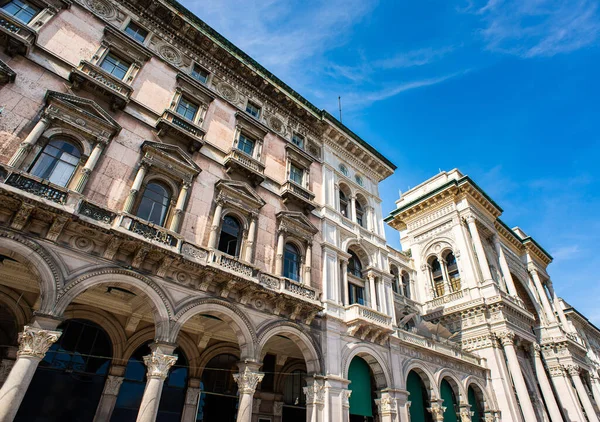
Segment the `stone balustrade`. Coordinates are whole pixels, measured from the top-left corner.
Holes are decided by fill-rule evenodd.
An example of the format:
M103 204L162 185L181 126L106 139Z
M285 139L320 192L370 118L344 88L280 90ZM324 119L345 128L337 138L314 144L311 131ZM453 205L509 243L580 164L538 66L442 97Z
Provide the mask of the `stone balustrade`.
M389 316L359 304L353 304L346 307L345 312L345 319L346 323L351 323L360 320L388 329L392 328L392 318Z
M462 350L460 346L447 340L431 338L425 337L414 332L401 329L397 329L396 332L397 337L403 341L420 347L426 348L445 355L454 357L476 365L481 365L482 361L481 358L474 354Z

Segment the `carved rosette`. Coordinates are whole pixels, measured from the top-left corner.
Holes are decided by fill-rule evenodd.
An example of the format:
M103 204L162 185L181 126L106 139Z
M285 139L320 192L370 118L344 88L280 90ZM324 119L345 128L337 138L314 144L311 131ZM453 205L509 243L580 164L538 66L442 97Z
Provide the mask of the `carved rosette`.
M54 331L41 329L29 326L25 326L23 332L19 333L18 339L19 343L19 349L17 355L19 358L24 357L29 357L43 359L48 350L58 339L62 333L59 331Z
M121 386L124 379L124 377L115 376L111 375L108 375L104 387L103 394L108 395L117 396L119 392Z
M514 341L515 335L513 332L509 331L503 331L505 332L496 333L496 336L503 346L505 346L514 345Z
M170 368L176 363L178 357L175 355L171 355L163 354L154 350L150 355L144 356L144 362L147 368L147 378L154 378L161 379L163 380L167 378Z
M233 374L234 379L238 385L239 390L240 394L254 394L254 393L259 382L261 382L264 376L264 373L255 372L250 369L247 366L242 373Z
M315 380L311 382L310 381L308 387L303 387L303 391L306 396L306 401L307 405L311 405L324 404L325 394L325 390L324 385L320 382Z
M443 416L446 409L446 407L442 406L438 403L432 403L430 407L426 409L432 414L432 419L435 421L440 421L440 422L444 420Z

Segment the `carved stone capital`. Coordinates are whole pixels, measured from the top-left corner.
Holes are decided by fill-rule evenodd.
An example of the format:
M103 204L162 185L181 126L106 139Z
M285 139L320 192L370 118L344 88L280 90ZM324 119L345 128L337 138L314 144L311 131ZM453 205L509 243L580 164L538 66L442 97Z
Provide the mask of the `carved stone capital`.
M279 402L275 401L273 405L273 412L274 416L282 416L282 414L284 402Z
M103 393L104 395L108 395L117 396L119 392L121 386L124 379L124 377L121 377L112 375L108 375L108 376L105 382Z
M43 359L46 353L49 349L58 339L63 334L59 331L46 330L29 326L25 326L23 331L18 335L19 349L17 355L18 358L25 357Z
M389 393L382 393L380 398L375 400L378 407L379 413L382 415L389 415L396 412L396 399L392 397Z
M325 394L325 390L324 386L322 382L318 380L312 380L308 382L308 387L303 387L303 391L306 396L306 401L307 405L324 404Z
M350 407L349 399L351 395L352 391L347 389L345 389L341 391L342 405L343 407L348 408Z
M157 378L163 380L167 378L170 368L176 363L177 359L177 355L170 355L161 353L157 351L153 351L150 355L144 356L144 362L147 368L147 378Z
M241 372L233 375L235 381L238 385L238 387L240 394L248 394L253 395L259 382L261 382L265 374L258 372L253 371L247 367Z
M438 403L432 402L430 407L426 409L432 414L432 418L434 421L438 421L440 422L444 420L444 416L443 416L446 409L446 407L442 406Z
M495 332L496 336L503 346L505 346L514 345L514 341L515 335L513 332L509 331L505 331L503 332L496 333Z
M541 355L541 347L539 344L535 343L533 343L532 346L532 352L533 352L535 357L540 357Z
M577 365L566 365L564 368L568 373L571 377L579 376L580 371L580 367Z
M464 405L463 407L462 405L458 413L459 421L462 422L472 422L472 417L474 413L470 410L470 406L468 405Z
M548 369L549 373L551 377L561 377L565 375L565 370L562 366L558 365L556 366L549 366Z

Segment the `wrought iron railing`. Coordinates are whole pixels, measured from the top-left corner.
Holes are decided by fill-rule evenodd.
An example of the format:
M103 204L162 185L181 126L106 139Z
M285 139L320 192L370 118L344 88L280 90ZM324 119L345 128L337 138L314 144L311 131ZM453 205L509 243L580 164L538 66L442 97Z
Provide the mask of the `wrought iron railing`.
M66 189L59 189L61 188L51 186L48 181L39 181L33 178L17 173L11 173L4 183L24 191L40 197L60 204L65 204L67 197L67 193Z
M178 242L178 239L166 230L166 229L136 220L132 220L131 224L129 226L129 230L134 233L140 235L148 240L154 241L170 246L176 246Z
M79 210L79 214L90 218L97 221L107 224L112 224L117 214L93 204L86 201L83 201L80 206Z

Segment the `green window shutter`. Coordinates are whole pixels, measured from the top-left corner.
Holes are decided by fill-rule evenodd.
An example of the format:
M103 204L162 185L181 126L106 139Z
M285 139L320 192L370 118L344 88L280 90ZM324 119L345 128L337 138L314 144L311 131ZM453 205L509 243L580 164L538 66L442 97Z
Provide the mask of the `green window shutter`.
M468 393L468 401L471 407L471 411L473 415L471 419L474 422L478 422L482 420L482 415L480 405L475 394L474 388L470 387L469 386Z
M360 357L356 357L351 361L348 373L348 378L351 382L348 388L352 391L349 399L350 409L350 414L355 415L373 417L372 406L371 377L369 365Z
M456 405L457 405L455 396L453 391L448 381L444 379L441 384L440 393L443 402L442 406L446 407L444 414L444 422L457 422Z

